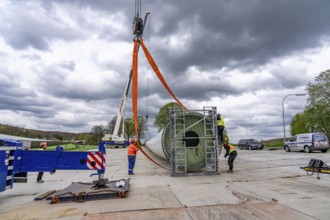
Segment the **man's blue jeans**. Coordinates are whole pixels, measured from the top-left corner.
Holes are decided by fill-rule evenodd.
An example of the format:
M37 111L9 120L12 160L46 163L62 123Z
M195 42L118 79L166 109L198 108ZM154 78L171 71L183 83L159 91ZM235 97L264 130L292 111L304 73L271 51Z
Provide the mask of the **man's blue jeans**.
M128 173L131 174L133 173L133 171L135 164L136 156L130 155L128 155Z

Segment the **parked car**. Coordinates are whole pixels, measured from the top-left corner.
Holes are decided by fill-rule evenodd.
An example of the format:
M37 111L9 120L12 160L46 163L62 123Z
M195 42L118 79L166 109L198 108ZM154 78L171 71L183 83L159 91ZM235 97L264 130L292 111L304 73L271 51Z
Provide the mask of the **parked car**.
M260 142L254 139L243 139L239 140L238 144L238 148L242 150L243 149L250 149L248 150L257 149L263 149L264 147L264 145Z
M285 143L284 148L284 150L288 152L293 151L304 151L307 153L309 153L313 151L320 151L324 153L329 149L329 141L327 137L324 133L305 133L303 134L298 134L292 137L289 141Z

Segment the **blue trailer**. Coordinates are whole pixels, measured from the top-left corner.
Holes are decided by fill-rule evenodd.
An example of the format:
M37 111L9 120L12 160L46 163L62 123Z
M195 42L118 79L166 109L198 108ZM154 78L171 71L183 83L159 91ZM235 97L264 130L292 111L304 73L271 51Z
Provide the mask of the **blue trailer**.
M98 172L94 175L99 175L99 180L103 180L103 175L105 171L105 161L106 152L104 143L100 143L98 151L78 152L65 152L61 146L57 146L55 151L25 150L22 149L22 144L20 141L5 139L0 139L0 192L12 188L13 186L14 175L18 173L27 172L52 172L55 170L94 170Z

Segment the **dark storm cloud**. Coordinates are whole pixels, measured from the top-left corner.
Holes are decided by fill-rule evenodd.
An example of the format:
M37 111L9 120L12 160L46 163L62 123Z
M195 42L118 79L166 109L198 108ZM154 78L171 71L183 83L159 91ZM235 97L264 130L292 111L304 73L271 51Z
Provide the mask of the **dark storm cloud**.
M99 0L95 1L85 0L51 0L49 1L41 1L41 5L45 8L49 10L51 8L52 8L54 3L72 5L78 6L80 8L90 8L94 10L110 12L113 12L124 11L125 13L132 12L134 13L135 1L131 0L110 0L112 1L106 0Z
M83 14L75 13L71 14L71 19L78 24L80 28L85 28L80 30L71 27L56 17L52 18L55 5L62 2L60 1L44 1L39 4L36 2L30 2L14 1L18 7L13 7L15 11L11 13L7 13L4 15L5 19L3 24L0 28L4 39L9 45L16 49L21 50L31 47L42 51L49 50L49 42L56 40L71 41L84 39L89 37L92 32L104 29L104 36L117 36L118 32L109 30L106 24L100 27L98 21L91 21L88 17ZM38 11L36 14L29 13L40 6L43 6L43 12ZM103 36L101 32L99 36ZM17 16L18 13L21 16Z
M20 10L18 13L24 13L19 16L13 16L7 19L5 24L0 27L3 37L8 44L14 48L20 50L27 49L29 46L38 50L49 50L49 42L55 39L60 39L68 41L81 38L82 33L78 33L78 30L73 31L66 27L62 26L58 24L52 24L38 17L29 15L28 12L31 9L26 8L27 11Z
M55 1L43 1L42 4L47 10L51 10L54 4L58 4L76 7L79 9L88 9L94 11L101 16L107 18L111 18L111 22L116 25L124 25L124 29L120 31L112 26L107 24L102 24L97 20L93 20L93 18L90 18L83 15L77 18L79 25L81 25L87 29L92 33L94 31L98 32L99 38L104 39L109 42L114 40L123 41L132 41L133 37L132 32L132 24L135 13L135 2L130 0L110 0L112 1L104 0L93 1L85 0L57 0Z
M305 0L297 2L292 0L268 1L182 1L175 1L157 2L161 5L170 5L174 9L166 12L161 12L161 18L157 15L153 18L159 26L153 28L153 35L159 39L169 38L176 35L178 37L188 29L191 36L184 44L184 53L181 48L158 46L159 43L152 44L156 57L162 57L159 63L170 74L184 72L190 65L196 65L203 69L227 67L234 68L239 68L262 65L275 58L295 54L304 49L320 46L323 40L329 37L330 16L328 12L330 1L311 1Z
M267 1L266 5L264 1L219 1L215 0L201 1L197 0L161 1L143 1L142 12L152 11L152 23L146 25L151 25L151 38L155 38L158 42L152 44L153 53L157 61L165 72L171 75L182 73L190 66L194 65L204 69L227 67L234 68L246 68L264 64L273 58L298 53L303 49L320 46L323 39L329 36L330 15L327 10L330 6L330 1L320 1L314 2L306 0L297 2L293 0ZM37 49L44 50L48 49L48 42L54 39L61 39L67 41L87 37L89 33L72 30L59 22L52 24L43 22L33 17L22 14L19 18L11 17L9 24L3 27L7 42L15 48L22 49L31 46ZM81 9L88 8L110 14L120 12L126 16L123 24L127 27L127 32L120 34L117 39L129 40L133 37L123 37L129 32L134 14L134 1L82 1L49 1L40 3L47 12L53 10L54 5L58 4L76 7ZM111 31L105 26L100 26L98 21L88 21L88 18L81 15L72 15L72 19L91 32L98 30L100 37L111 37L117 34L116 30ZM187 32L191 35L183 44L184 49L166 46L172 36L180 41L180 36Z
M68 77L71 71L75 73L72 74L79 76L78 72L74 72L75 69L75 62L60 62L49 66L35 67L34 71L37 72L40 80L39 86L39 90L46 94L56 97L63 98L84 100L86 101L103 100L111 98L117 99L122 96L124 89L123 85L125 85L127 78L122 78L115 80L111 80L107 78L100 80L101 84L95 84L85 79L83 84L82 81L76 80L70 80ZM90 77L97 77L97 73L90 73Z
M244 85L246 85L245 89L247 90L245 91L256 91L260 89L285 89L292 90L298 88L305 87L307 82L313 79L308 75L306 71L298 68L291 68L281 67L280 69L272 70L270 76L266 78L259 78L255 77L255 80L247 84Z
M306 84L306 78L308 77L301 77L305 75L303 74L297 74L283 73L279 75L278 75L271 80L269 81L268 85L275 85L273 88L276 88L276 85L281 85L279 86L282 88L292 89L297 88L301 86L305 86Z
M43 100L38 97L34 90L30 89L23 88L18 84L14 82L10 82L10 87L7 82L3 83L0 79L0 90L2 91L0 95L0 110L10 110L16 112L25 112L25 114L29 114L31 116L36 116L41 118L55 116L55 110L52 108L53 104L50 100Z
M1 95L4 97L8 96L11 97L16 97L20 98L24 99L22 100L23 102L25 97L27 97L34 98L36 95L36 93L31 89L22 88L19 82L18 83L14 77L11 77L16 74L0 67L0 87Z
M201 79L200 81L196 80L192 77L181 77L174 80L169 80L168 83L171 89L177 97L180 97L184 99L200 101L210 100L210 98L215 97L224 97L228 95L237 95L241 93L240 89L227 80L219 81L212 79ZM161 83L157 79L157 82L150 84L150 90L159 94L161 98L171 98L170 94L165 89Z

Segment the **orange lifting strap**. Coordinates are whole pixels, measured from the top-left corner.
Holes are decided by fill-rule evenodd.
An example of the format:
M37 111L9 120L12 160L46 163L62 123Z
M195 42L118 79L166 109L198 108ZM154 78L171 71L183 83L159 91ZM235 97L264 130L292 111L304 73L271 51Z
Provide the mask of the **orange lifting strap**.
M132 70L132 96L133 112L134 124L136 136L136 139L139 140L138 129L138 118L137 114L138 110L137 108L138 86L138 43L136 39L134 41L133 57ZM137 141L137 145L138 147L145 156L151 161L157 165L167 170L170 170L166 168L159 164L150 157L141 147L139 141Z
M170 94L185 111L188 111L186 107L178 100L167 84L155 62L145 46L142 39L134 39L133 59L132 66L132 96L133 114L135 131L136 135L136 139L139 140L138 129L138 114L137 116L138 108L137 100L138 98L138 44L139 42L142 47L145 54L145 55L154 71L163 85L167 90ZM145 156L154 163L159 166L165 169L170 170L162 166L152 159L141 147L139 142L137 142L138 147Z
M132 69L132 104L134 124L136 134L136 138L138 141L138 121L137 114L138 110L137 109L138 87L138 44L137 40L134 40L133 58Z
M140 43L142 47L146 57L148 60L152 68L158 77L159 79L170 94L177 102L185 111L189 111L187 109L176 97L167 84L160 71L156 64L151 55L145 46L142 39L140 39Z

